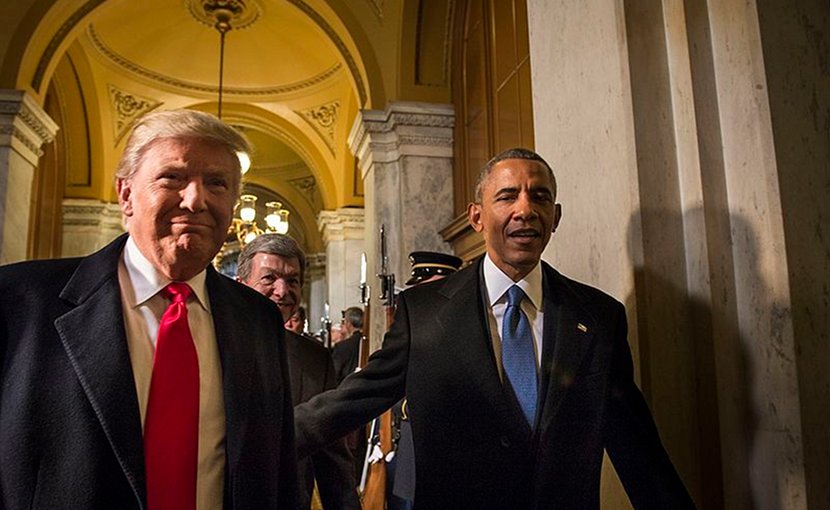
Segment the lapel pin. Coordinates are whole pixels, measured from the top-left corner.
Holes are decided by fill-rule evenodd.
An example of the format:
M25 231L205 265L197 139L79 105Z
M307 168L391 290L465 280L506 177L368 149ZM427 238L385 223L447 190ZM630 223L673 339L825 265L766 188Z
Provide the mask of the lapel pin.
M584 333L585 333L589 330L588 329L584 324L580 323L577 324L577 329Z

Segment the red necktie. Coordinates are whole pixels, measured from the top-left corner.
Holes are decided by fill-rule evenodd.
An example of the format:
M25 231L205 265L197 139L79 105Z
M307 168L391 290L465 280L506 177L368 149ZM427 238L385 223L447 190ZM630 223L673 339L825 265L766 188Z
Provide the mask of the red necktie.
M172 282L162 291L163 295L172 301L161 318L154 357L152 376L144 428L144 445L148 503L148 510L196 510L196 490L199 413L199 378L198 357L188 323L186 301L192 290L186 283Z

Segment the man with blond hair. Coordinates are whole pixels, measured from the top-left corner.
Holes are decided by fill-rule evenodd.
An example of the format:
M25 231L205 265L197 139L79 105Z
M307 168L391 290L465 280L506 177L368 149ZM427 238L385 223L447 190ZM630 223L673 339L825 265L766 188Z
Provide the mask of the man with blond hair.
M0 268L0 507L6 510L70 508L169 509L196 510L290 508L295 504L296 478L292 410L282 322L273 303L244 286L218 274L210 264L226 237L240 185L239 151L249 151L248 143L232 128L210 114L177 109L149 114L135 125L117 171L116 188L128 232L93 254L82 258L25 262Z

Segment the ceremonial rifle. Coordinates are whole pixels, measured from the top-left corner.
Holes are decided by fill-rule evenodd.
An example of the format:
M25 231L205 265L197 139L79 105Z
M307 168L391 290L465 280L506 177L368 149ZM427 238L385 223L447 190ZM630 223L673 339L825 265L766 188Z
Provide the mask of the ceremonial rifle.
M374 419L371 425L367 449L360 486L364 510L384 510L386 505L386 490L387 476L385 463L387 454L392 450L392 420L391 411L387 410L379 417ZM381 293L380 298L383 304L385 315L385 331L389 329L393 320L395 311L395 277L393 273L388 272L388 257L385 232L385 226L381 224L380 231L381 257L381 271L378 277L381 281ZM368 340L365 340L366 349L361 350L361 364L368 360ZM365 351L366 357L362 357Z

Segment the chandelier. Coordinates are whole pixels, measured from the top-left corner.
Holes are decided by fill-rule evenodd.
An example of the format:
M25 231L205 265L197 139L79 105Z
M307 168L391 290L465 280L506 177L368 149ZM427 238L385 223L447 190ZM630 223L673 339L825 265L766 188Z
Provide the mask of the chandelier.
M277 201L270 201L265 204L266 212L264 219L264 228L259 226L256 221L256 206L257 196L250 194L243 194L237 203L234 216L228 234L234 234L241 248L261 234L266 233L286 234L289 229L289 216L290 212L282 207L282 203Z

